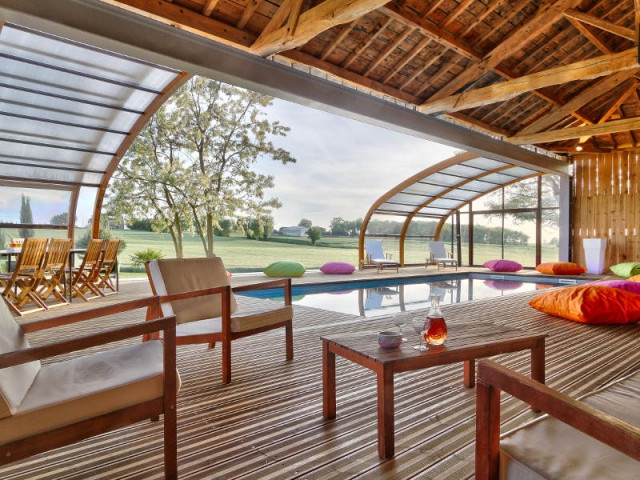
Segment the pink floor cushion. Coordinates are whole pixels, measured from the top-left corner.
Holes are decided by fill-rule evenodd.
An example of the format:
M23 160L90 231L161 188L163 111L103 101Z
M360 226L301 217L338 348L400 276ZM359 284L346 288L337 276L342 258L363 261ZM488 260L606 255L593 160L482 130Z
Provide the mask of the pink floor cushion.
M482 283L487 286L493 289L500 290L512 290L517 289L523 286L522 282L511 281L495 280L486 280Z
M601 286L621 289L629 291L635 293L640 294L640 283L634 281L613 279L613 280L602 281L598 282L591 282L587 285Z
M495 260L491 260L484 263L484 266L489 269L496 272L516 272L522 269L522 265L520 263L510 260L500 259Z
M355 266L349 263L345 262L334 261L332 262L328 262L323 265L320 269L323 273L328 274L352 274L355 270Z

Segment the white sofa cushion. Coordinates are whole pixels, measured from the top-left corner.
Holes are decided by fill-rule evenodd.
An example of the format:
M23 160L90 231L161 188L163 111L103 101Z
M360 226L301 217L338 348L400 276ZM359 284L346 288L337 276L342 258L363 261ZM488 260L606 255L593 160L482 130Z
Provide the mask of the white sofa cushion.
M266 302L255 310L249 309L238 311L232 315L231 322L231 328L232 332L241 332L275 324L286 321L292 318L293 314L293 310L291 306L286 306L273 302ZM215 317L202 320L189 322L178 325L176 331L176 336L179 337L204 334L217 333L221 333L221 317Z
M567 480L605 479L610 480L635 480L640 478L640 462L639 462L551 417L545 416L504 435L501 442L500 451L500 478L518 480L562 479ZM580 401L635 426L640 427L640 371L608 387L582 397Z
M230 285L226 270L220 257L211 257L209 258L172 259L155 260L148 263L148 267L156 293L161 296ZM163 315L167 316L175 314L179 324L221 316L221 294L215 294L192 299L185 299L162 304ZM238 309L233 293L231 293L230 305L232 314Z
M0 419L0 443L4 443L71 424L163 396L163 347L161 341L150 341L133 345L121 347L44 366L40 369L29 390L13 416Z
M17 409L41 367L40 361L33 361L0 370L0 419L12 415ZM4 301L0 299L0 354L7 353L28 348L29 344L21 329L9 311Z

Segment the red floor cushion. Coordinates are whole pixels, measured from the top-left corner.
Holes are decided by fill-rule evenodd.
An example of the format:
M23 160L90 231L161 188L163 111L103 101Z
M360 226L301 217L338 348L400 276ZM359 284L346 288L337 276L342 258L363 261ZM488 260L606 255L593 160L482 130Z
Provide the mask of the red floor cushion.
M576 322L594 324L619 324L634 323L640 321L640 302L638 298L638 294L617 288L598 286L588 284L556 289L540 294L529 301L529 305L542 312Z
M355 270L355 266L349 263L345 262L335 261L325 263L319 270L325 274L352 274Z
M582 266L572 262L548 262L539 264L536 268L537 271L544 274L557 275L575 275L582 274L586 272L586 268Z

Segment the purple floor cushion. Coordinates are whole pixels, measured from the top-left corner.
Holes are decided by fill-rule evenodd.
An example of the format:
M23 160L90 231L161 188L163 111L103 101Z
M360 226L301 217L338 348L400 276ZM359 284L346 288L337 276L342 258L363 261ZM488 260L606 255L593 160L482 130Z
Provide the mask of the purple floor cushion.
M323 265L320 269L323 273L328 274L352 274L355 270L355 266L349 263L345 262L334 261L332 262L328 262Z

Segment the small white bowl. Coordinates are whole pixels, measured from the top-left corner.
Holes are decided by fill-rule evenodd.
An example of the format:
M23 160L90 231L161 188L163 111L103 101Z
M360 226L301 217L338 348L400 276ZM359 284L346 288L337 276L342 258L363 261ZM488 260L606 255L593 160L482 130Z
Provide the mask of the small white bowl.
M378 333L378 342L381 348L396 348L400 346L402 342L402 335L400 332L392 331L383 331Z

